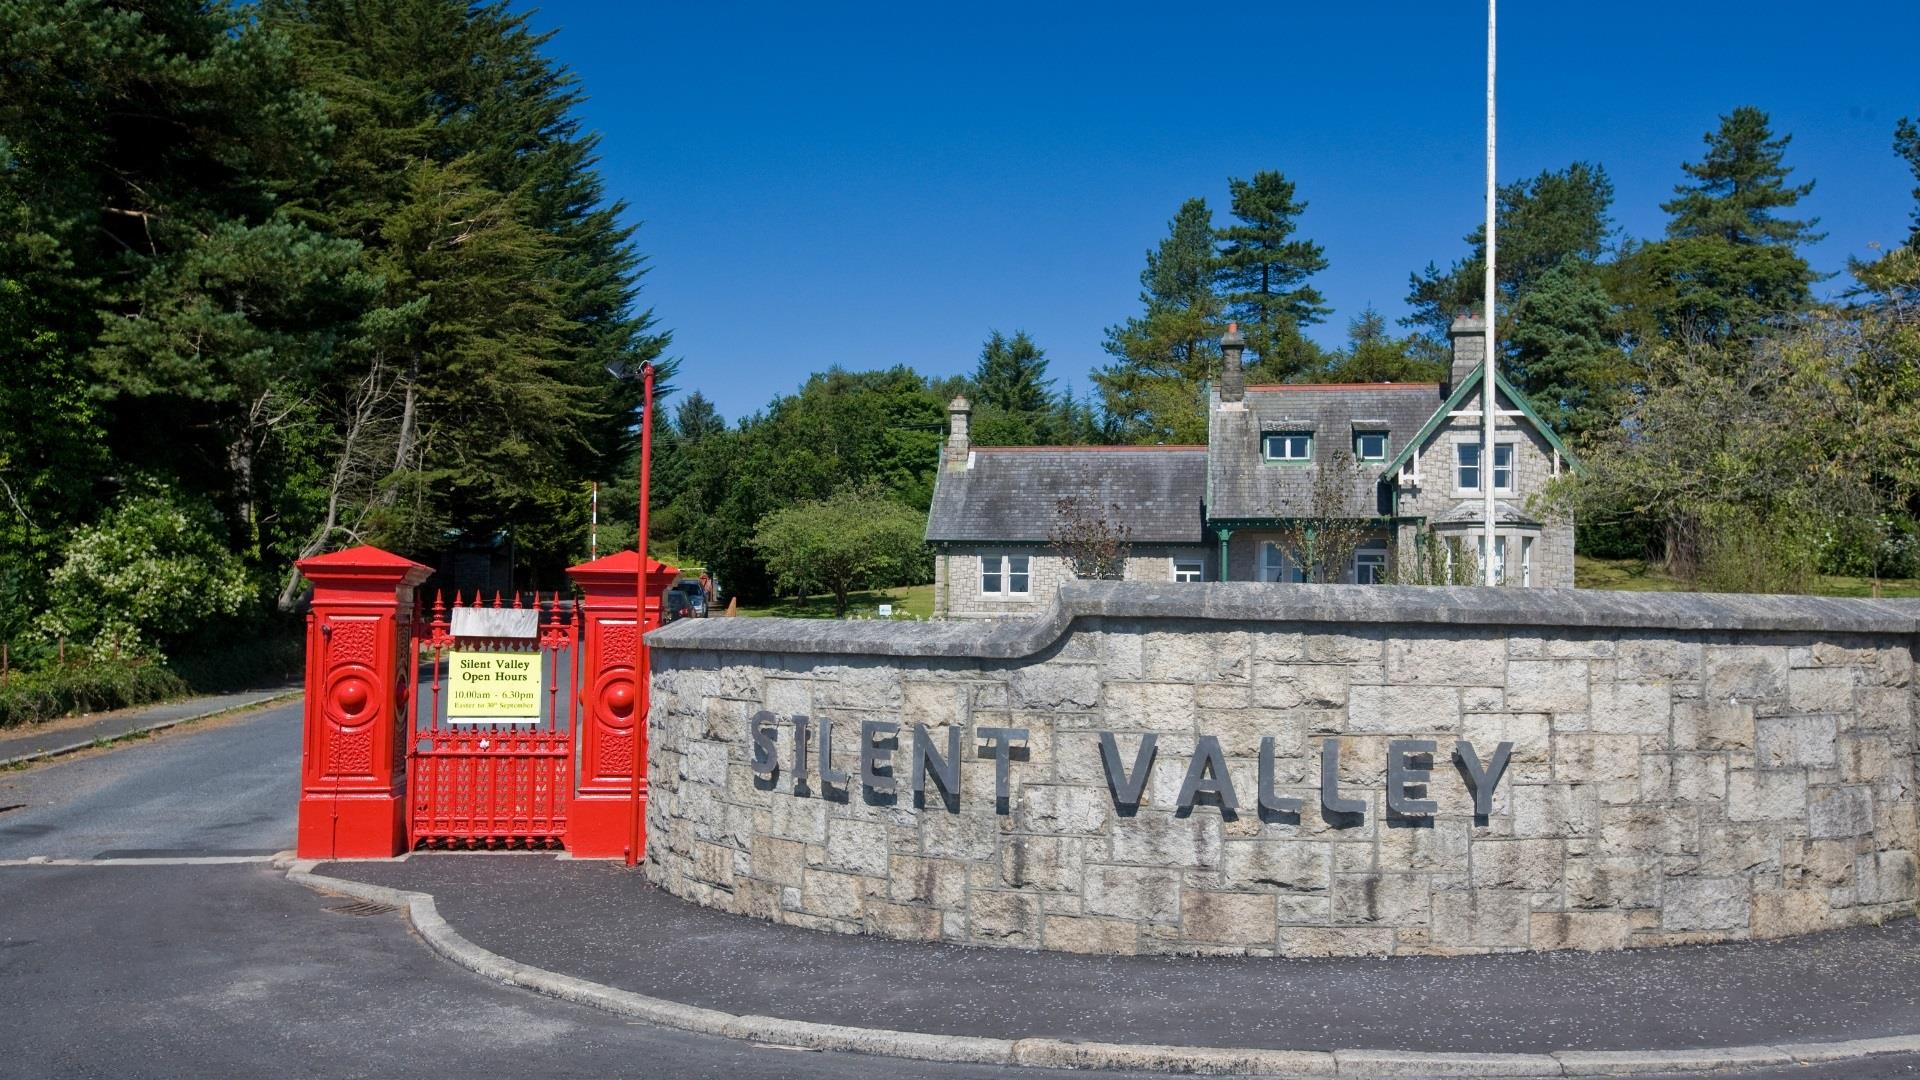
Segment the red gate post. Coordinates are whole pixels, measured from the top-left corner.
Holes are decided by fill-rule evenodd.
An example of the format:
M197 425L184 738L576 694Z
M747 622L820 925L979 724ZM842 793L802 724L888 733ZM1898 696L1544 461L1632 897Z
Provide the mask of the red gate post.
M298 561L298 568L314 585L307 632L302 777L296 848L299 858L391 857L408 849L404 796L405 740L410 732L414 665L412 636L413 590L432 573L430 568L368 545Z
M585 663L577 696L582 705L575 742L580 763L578 791L569 812L566 848L576 858L620 857L626 852L633 811L635 753L641 766L638 797L643 815L648 791L645 775L646 739L642 692L634 680L638 555L630 549L570 568L568 574L581 588ZM679 574L678 568L648 560L647 600L641 632L660 626L664 594Z

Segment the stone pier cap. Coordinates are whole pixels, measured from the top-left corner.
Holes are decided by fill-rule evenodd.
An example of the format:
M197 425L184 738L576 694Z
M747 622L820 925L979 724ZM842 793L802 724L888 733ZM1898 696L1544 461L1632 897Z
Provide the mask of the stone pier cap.
M1888 600L1780 595L1416 586L1364 586L1241 582L1169 583L1078 581L1063 585L1049 611L1033 617L917 623L879 620L826 624L814 619L752 618L681 620L649 635L649 645L659 649L914 657L1015 659L1037 655L1060 639L1078 618L1156 618L1362 625L1436 625L1532 628L1888 634L1920 634L1920 600Z

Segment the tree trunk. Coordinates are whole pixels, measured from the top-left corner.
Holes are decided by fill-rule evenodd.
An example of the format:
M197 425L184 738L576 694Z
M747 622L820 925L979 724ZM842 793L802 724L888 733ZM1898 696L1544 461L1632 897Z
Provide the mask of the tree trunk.
M342 526L341 517L351 488L360 487L359 512L354 528L347 530L351 536L364 521L371 501L369 488L379 478L371 462L380 452L379 445L367 446L380 420L380 408L390 395L390 387L382 382L382 364L376 359L357 390L344 425L341 444L329 481L327 504L323 518L303 545L295 561L324 552ZM289 566L276 602L278 610L289 613L298 609L305 598L304 579L295 566Z
M391 505L397 498L400 473L405 469L413 446L416 421L416 390L420 366L420 353L415 348L410 356L407 374L404 379L403 404L392 472L381 498L382 505Z

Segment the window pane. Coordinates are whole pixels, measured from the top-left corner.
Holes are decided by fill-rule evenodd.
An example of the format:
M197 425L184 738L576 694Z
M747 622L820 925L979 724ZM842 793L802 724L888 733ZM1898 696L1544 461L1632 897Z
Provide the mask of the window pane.
M1507 538L1503 536L1496 536L1494 541L1493 562L1494 580L1498 583L1504 583L1507 546ZM1479 539L1479 551L1484 567L1486 558L1487 544L1483 534Z
M1363 460L1383 460L1387 455L1387 434L1380 432L1363 432L1356 435L1356 456Z
M1176 559L1173 565L1174 581L1179 582L1200 582L1203 577L1203 561L1198 559Z
M1000 557L996 556L982 556L981 561L981 592L996 594L1001 592Z
M1494 463L1494 483L1497 490L1513 490L1513 464L1514 446L1510 444L1497 444Z
M1008 589L1010 593L1020 594L1029 593L1030 573L1029 575L1030 557L1023 555L1008 556L1009 569L1008 574Z
M1272 543L1263 543L1262 548L1260 580L1267 582L1278 582L1282 580L1283 558L1279 547Z
M1366 550L1356 553L1354 579L1356 584L1378 584L1385 573L1386 552L1377 550Z
M1312 435L1308 433L1270 433L1263 437L1263 453L1268 460L1298 461L1310 460L1312 456Z
M1459 443L1455 445L1457 464L1457 487L1464 489L1477 489L1480 484L1479 474L1480 446L1476 443Z

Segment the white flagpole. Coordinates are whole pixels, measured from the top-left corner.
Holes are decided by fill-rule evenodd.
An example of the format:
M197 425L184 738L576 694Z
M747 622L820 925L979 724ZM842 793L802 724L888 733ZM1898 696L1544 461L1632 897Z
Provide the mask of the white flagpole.
M1484 290L1485 350L1482 404L1481 483L1483 494L1483 560L1484 584L1496 585L1496 517L1494 488L1496 394L1496 222L1497 196L1495 175L1496 149L1495 77L1496 67L1496 0L1488 0L1486 107L1485 264Z

